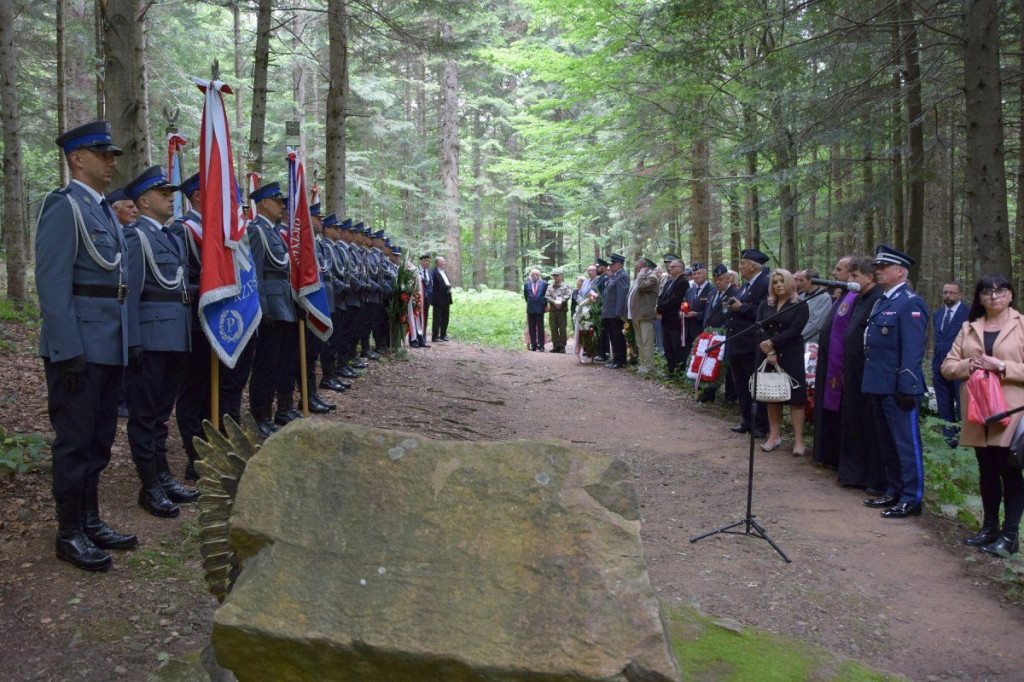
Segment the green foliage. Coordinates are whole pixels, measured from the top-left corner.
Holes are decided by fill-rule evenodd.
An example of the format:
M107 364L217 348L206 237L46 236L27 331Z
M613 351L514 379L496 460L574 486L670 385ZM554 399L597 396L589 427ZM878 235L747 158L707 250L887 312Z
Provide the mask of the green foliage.
M0 426L0 475L11 475L15 473L23 473L31 469L48 458L50 445L46 438L38 434L11 434Z
M814 679L819 680L840 680L854 682L895 679L893 675L876 671L858 663L842 660L824 649L771 634L745 630L737 633L732 626L724 627L713 619L702 616L690 608L676 607L667 610L669 637L684 679L710 679L728 681L758 680L764 682Z
M5 298L0 300L0 322L4 322L22 324L33 326L38 324L40 316L38 305L35 301L30 301L16 302Z
M482 291L454 289L449 328L449 335L459 341L509 349L522 349L524 345L523 336L525 328L525 303L521 295L503 290L489 289Z

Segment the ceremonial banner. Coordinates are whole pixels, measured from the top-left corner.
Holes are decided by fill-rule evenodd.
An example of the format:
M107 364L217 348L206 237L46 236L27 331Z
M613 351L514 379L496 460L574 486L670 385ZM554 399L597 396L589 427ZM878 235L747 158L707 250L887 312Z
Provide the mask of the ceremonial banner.
M180 185L185 175L183 171L183 151L188 139L183 135L176 133L168 133L168 161L167 166L170 183L174 185ZM175 192L174 197L174 219L181 219L189 208L188 201L181 192Z
M258 172L249 172L246 176L246 181L247 187L245 196L246 198L260 186L261 176ZM249 211L248 220L254 220L257 214L255 205L249 205Z
M726 347L721 346L709 352L708 348L715 344L719 344L725 341L725 336L706 332L699 335L695 341L693 355L687 373L687 377L696 381L699 376L700 381L713 382L717 381L721 370L722 363L721 358Z
M315 252L314 236L305 185L304 165L297 152L288 147L289 190L288 195L289 229L288 240L291 263L291 281L293 296L297 303L307 314L307 326L316 336L325 341L331 336L333 329L327 298Z
M227 367L234 368L242 351L257 328L261 319L257 280L251 254L245 239L245 223L240 220L239 203L227 117L221 92L232 92L223 82L195 79L196 84L205 94L205 100L200 141L200 188L202 199L201 272L199 306L199 317L203 330L216 354Z

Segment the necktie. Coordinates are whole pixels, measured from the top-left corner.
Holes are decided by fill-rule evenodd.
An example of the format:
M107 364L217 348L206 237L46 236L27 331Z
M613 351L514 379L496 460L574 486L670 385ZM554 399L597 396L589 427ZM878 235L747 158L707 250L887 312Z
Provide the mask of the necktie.
M533 295L536 296L537 294L537 284L535 281L533 284Z
M945 332L946 328L950 324L952 316L952 308L947 307L942 323L940 331Z

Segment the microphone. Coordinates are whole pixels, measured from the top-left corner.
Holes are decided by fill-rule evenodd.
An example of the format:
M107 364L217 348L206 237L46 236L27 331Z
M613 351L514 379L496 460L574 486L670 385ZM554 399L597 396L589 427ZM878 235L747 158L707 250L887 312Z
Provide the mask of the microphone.
M847 291L859 292L861 288L860 285L854 282L845 282L833 280L815 278L811 278L810 281L814 284L829 287L836 287L841 288Z

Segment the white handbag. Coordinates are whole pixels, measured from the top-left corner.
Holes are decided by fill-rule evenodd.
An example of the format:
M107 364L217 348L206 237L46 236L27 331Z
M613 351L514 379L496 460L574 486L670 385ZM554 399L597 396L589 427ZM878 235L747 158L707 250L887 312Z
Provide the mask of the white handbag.
M799 388L799 382L776 366L774 371L768 371L768 360L766 358L749 381L749 390L755 401L766 403L782 403L787 402L791 399L792 389Z

